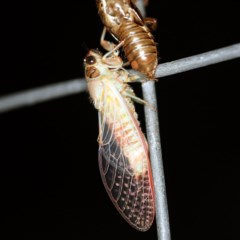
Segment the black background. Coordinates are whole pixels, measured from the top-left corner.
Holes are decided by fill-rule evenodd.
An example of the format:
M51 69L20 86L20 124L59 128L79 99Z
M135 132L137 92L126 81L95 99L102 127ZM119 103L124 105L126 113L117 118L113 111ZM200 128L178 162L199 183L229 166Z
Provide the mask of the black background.
M13 239L14 235L21 239L117 239L157 239L155 225L146 233L139 232L130 227L115 210L105 191L100 178L97 159L97 141L98 131L97 112L90 102L86 92L17 110L0 115L1 201L1 210L6 236L2 239ZM157 88L161 134L172 235L172 239L220 239L218 240L237 238L239 223L236 219L239 203L237 197L238 187L233 184L237 182L239 154L237 127L238 123L235 115L239 110L235 91L239 77L239 60L233 60L161 79L156 83ZM83 43L90 48L98 48L102 27L94 0L80 1L66 1L25 3L18 1L3 7L1 37L3 41L1 49L2 65L0 87L1 95L83 76L83 59L86 53ZM147 9L148 15L158 19L158 30L154 33L158 47L161 63L204 52L239 42L239 1L184 1L151 0ZM137 106L140 120L144 124L142 106ZM135 84L133 89L141 96L140 87Z

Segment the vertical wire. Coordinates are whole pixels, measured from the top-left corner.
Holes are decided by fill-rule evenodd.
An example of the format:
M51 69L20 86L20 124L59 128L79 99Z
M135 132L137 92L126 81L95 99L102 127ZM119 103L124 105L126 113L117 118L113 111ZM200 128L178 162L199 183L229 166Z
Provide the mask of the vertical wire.
M155 193L156 215L156 220L158 239L161 240L171 240L169 219L168 212L168 208L166 192L164 172L162 155L162 151L159 131L159 124L157 106L157 102L155 86L155 82L151 81L147 82L142 84L142 88L144 100L156 108L156 110L151 108L148 106L144 107L145 114L146 128L150 154L151 163Z
M157 235L159 240L170 240L171 238L170 229L167 200L165 182L164 172L163 165L162 152L160 138L160 133L158 116L157 103L156 90L154 81L148 81L142 84L143 98L151 105L155 107L155 109L150 108L148 105L144 107L145 114L146 128L150 154L151 163L155 192L156 214ZM136 3L140 10L145 8L144 7L143 1L138 0ZM143 15L146 14L144 10Z

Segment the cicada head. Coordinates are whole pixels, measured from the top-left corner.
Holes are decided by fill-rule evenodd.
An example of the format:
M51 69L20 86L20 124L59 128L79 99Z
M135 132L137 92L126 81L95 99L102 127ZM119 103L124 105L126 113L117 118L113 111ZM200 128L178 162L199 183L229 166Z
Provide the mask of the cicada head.
M95 49L91 49L86 56L84 60L85 72L85 74L87 81L94 80L95 80L100 77L108 76L111 69L119 69L122 67L123 63L122 59L114 52L112 53L109 52L103 56L101 52Z
M88 81L92 79L95 79L101 76L101 68L104 68L104 66L102 63L102 53L97 50L93 49L91 49L86 56L84 60L85 71L85 75L87 80Z

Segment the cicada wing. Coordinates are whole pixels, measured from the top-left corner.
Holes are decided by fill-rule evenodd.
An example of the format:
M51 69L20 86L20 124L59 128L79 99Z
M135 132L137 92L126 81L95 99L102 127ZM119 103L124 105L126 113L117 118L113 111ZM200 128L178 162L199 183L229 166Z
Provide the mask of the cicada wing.
M146 142L136 120L121 95L116 96L112 93L108 93L113 96L107 96L111 101L105 101L103 110L99 115L100 128L99 141L99 164L101 176L105 187L114 205L127 222L135 228L141 231L145 231L149 229L153 222L155 213L154 202L154 197L151 173L147 150ZM135 133L142 151L143 151L145 155L139 164L141 166L148 166L136 172L135 166L130 162L123 144L128 141L130 145L131 143L130 139L127 139L129 135L129 129ZM126 124L133 125L126 128ZM126 115L128 119L127 123L126 123ZM130 152L130 156L135 154ZM125 118L121 118L124 114Z

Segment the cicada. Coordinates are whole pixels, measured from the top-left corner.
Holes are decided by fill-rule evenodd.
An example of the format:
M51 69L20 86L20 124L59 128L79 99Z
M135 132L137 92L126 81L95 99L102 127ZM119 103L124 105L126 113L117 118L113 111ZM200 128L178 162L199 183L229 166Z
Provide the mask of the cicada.
M102 181L111 200L119 212L129 224L138 230L145 231L149 229L152 224L155 215L154 194L152 176L149 158L148 148L148 144L144 135L141 130L133 102L146 103L136 96L128 83L136 80L136 76L132 76L122 67L123 61L118 55L108 53L103 55L97 50L90 50L84 59L85 75L87 82L90 96L95 107L98 111L99 123L99 134L98 138L99 148L98 160Z
M155 29L157 24L156 19L152 18L147 18L143 19L142 15L134 3L130 0L96 0L97 4L98 12L103 23L105 27L103 31L100 43L108 52L115 48L116 50L122 46L125 54L132 68L140 72L150 79L154 79L154 77L158 61L158 56L156 44L152 35L151 31ZM109 41L105 40L106 28L110 33L118 42L120 43L116 45Z

